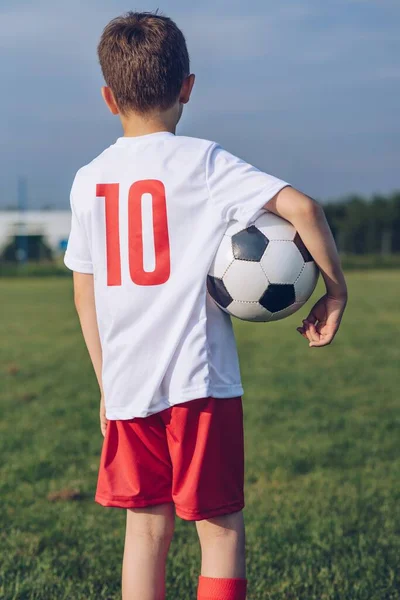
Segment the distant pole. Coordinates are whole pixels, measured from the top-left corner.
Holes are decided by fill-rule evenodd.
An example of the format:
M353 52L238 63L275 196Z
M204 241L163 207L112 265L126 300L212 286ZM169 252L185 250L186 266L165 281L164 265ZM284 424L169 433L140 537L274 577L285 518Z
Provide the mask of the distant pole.
M27 190L27 181L25 177L19 176L17 184L17 193L19 217L19 223L17 237L17 250L16 255L18 263L22 264L26 262L28 258L28 241L26 231L26 212L28 203Z

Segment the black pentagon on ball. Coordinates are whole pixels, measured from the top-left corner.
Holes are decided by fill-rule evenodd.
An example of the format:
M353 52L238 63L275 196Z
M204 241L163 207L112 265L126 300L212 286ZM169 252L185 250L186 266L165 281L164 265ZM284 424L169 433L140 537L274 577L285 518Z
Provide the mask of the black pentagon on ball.
M295 301L295 289L293 284L270 284L266 291L260 299L259 302L262 306L272 313L278 312L292 305Z
M228 291L223 281L208 274L207 279L207 288L209 293L214 300L223 308L227 308L233 300Z
M313 258L308 250L304 244L298 233L297 232L293 241L295 243L299 250L305 262L309 262L313 261Z
M267 247L269 242L265 235L256 227L253 225L237 233L232 236L232 245L234 257L239 260L254 261L260 261Z

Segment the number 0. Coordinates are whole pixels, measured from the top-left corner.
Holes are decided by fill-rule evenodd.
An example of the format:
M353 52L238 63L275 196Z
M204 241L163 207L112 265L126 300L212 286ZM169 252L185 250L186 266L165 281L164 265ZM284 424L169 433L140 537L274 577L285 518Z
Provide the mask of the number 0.
M161 181L155 180L144 180L136 182L130 187L128 199L128 221L129 269L131 278L134 283L141 286L160 285L166 282L170 276L170 252L165 187ZM106 241L107 269L107 286L120 286L122 281L121 266L119 215L119 184L113 183L111 184L97 184L96 195L105 199ZM153 230L155 257L155 268L152 272L144 271L142 205L142 198L143 194L150 194L152 198Z

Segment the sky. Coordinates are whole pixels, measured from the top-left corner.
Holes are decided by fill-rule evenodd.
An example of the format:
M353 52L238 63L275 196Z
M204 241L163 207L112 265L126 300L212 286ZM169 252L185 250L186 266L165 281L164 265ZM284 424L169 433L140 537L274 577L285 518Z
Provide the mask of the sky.
M110 19L129 10L160 10L175 20L185 34L191 58L191 68L197 78L192 98L176 133L216 140L228 150L323 202L352 194L387 193L400 188L400 2L395 0L253 0L249 3L244 0L158 0L136 4L118 0L26 0L0 0L0 208L16 204L18 176L26 178L30 208L52 205L59 208L68 208L70 187L76 171L122 135L118 119L108 112L100 96L102 78L95 48L102 30Z

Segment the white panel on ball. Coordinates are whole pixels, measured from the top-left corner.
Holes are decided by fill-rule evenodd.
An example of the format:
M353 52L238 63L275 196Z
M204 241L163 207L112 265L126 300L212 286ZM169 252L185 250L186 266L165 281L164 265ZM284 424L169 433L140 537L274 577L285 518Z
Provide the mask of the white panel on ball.
M292 241L295 237L296 231L292 224L271 212L264 211L262 215L255 220L254 225L266 236L268 240L283 240Z
M236 221L231 221L229 224L227 229L225 233L226 236L232 236L237 233L246 229L246 227L242 222Z
M234 260L223 277L223 281L229 293L233 299L246 302L258 301L266 290L268 286L268 281L261 267L259 262L239 260Z
M272 314L257 302L245 302L233 301L229 306L229 311L232 315L240 319L259 322L265 322L271 320Z
M304 303L309 299L312 294L314 290L318 280L319 270L314 262L307 262L294 285L295 289L296 302Z
M218 251L212 264L209 273L211 275L218 278L222 278L224 274L227 270L229 266L234 260L234 258L231 238L224 236L219 247Z
M261 259L261 265L268 279L271 283L284 284L293 284L299 275L304 264L304 260L296 245L292 242L288 241L271 241Z
M270 321L277 321L285 318L293 314L297 311L303 306L303 302L296 302L294 303L288 307L271 315Z

